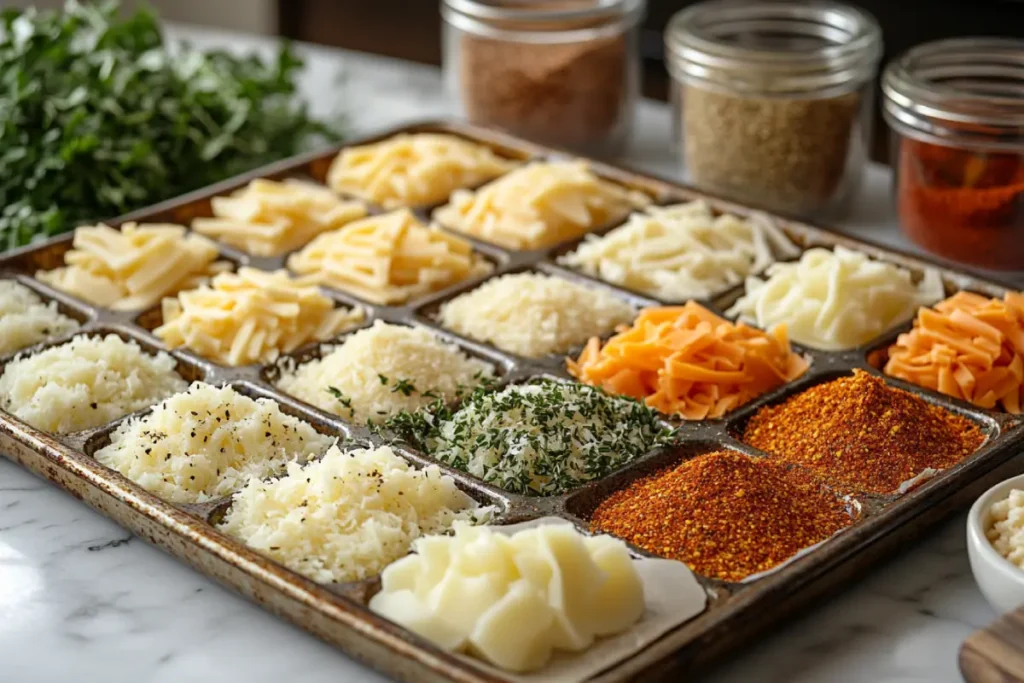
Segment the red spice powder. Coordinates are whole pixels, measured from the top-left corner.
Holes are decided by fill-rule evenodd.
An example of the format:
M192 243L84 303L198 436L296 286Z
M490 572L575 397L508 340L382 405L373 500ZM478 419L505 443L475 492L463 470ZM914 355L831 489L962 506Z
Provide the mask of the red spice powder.
M737 452L721 451L703 455L639 480L610 496L599 505L591 517L591 530L613 534L653 554L683 562L702 575L738 582L750 575L776 567L802 549L826 539L853 522L847 504L804 471L766 458L753 458Z
M901 484L929 468L944 469L953 466L975 451L984 442L984 435L973 422L900 389L889 387L882 379L857 369L853 375L815 386L775 406L768 406L758 411L746 426L742 440L783 460L807 466L832 484L857 491L882 494L895 492Z
M929 251L953 260L980 266L1013 270L1024 268L1024 154L961 149L911 140L903 140L899 151L897 203L902 226L912 240Z

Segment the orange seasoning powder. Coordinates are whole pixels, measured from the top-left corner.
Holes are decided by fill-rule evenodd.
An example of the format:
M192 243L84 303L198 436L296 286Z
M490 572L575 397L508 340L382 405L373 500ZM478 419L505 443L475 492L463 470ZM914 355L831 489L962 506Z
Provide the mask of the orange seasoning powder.
M807 361L791 350L785 327L781 325L769 333L742 323L733 324L691 300L682 306L649 308L642 310L632 326L623 326L603 347L597 337L591 339L578 359L567 363L568 371L582 382L603 388L610 393L632 397L665 414L676 414L691 420L720 417L762 394L802 375L808 367Z
M920 308L912 331L900 335L895 343L882 353L877 365L884 365L885 373L988 409L1000 406L1009 413L1020 414L1024 411L1024 293L1008 292L1002 300L962 291L930 308Z
M653 554L683 562L702 575L736 582L784 562L800 550L824 540L853 522L847 504L802 470L765 458L753 458L737 452L719 451L689 459L675 467L650 475L613 494L599 505L591 517L591 530L613 534Z
M945 469L958 463L977 449L985 438L974 422L934 405L906 391L890 387L882 379L856 369L853 375L815 386L775 406L767 406L758 411L746 425L742 441L788 462L800 464L813 470L830 483L859 492L885 494L897 491L901 484L929 469Z

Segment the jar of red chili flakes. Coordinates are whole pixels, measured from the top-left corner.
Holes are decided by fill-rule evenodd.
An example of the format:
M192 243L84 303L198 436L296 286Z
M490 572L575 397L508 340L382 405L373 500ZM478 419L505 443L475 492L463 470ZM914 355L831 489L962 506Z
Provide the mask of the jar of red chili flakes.
M1024 40L1000 38L962 38L936 41L913 48L890 64L883 75L884 111L892 132L896 203L902 227L911 241L940 256L969 265L1006 270L1024 270L1024 57Z

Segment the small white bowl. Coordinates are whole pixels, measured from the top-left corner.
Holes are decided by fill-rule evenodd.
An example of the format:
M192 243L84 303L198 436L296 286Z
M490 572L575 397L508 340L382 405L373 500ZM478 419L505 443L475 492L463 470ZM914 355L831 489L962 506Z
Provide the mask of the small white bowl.
M978 498L970 510L967 520L967 545L970 564L975 580L984 596L998 614L1004 614L1024 605L1024 569L1019 568L998 553L986 536L989 517L989 509L994 502L1006 498L1013 488L1024 489L1024 474L1006 480L991 488Z

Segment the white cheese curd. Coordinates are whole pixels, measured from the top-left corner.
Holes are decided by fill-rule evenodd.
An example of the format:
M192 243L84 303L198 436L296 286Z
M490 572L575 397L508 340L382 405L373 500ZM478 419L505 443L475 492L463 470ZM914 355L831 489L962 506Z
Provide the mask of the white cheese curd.
M1024 569L1024 490L1014 488L1007 497L992 504L989 510L989 524L986 533L993 546L1001 555L1020 568Z

